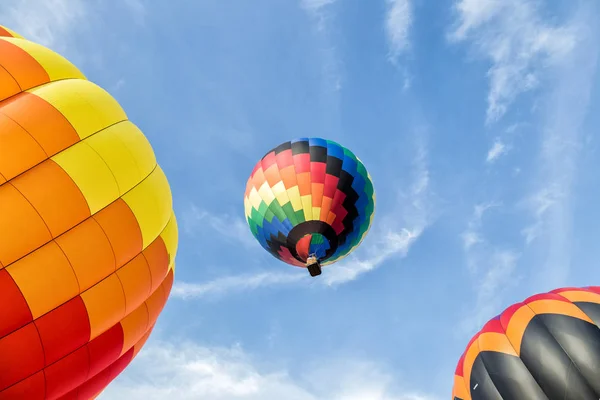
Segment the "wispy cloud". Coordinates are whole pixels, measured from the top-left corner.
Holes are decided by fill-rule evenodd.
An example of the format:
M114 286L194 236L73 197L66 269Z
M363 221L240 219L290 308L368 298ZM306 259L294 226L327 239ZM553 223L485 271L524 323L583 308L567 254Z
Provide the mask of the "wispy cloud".
M492 63L488 72L490 87L488 97L487 122L491 123L500 119L507 111L510 105L518 95L537 87L541 79L544 68L565 59L576 44L576 33L569 24L561 26L542 19L539 9L541 2L534 0L459 0L454 4L458 19L455 28L448 37L455 42L471 39L477 50Z
M489 72L490 88L488 96L487 123L495 122L504 116L512 102L521 94L536 87L552 95L536 100L535 114L542 117L535 125L542 126L543 143L539 158L539 172L536 176L532 191L523 202L530 211L534 222L521 231L527 245L543 234L548 239L544 244L548 260L545 268L539 266L535 269L543 272L543 287L547 289L563 284L569 266L571 211L569 202L572 184L575 174L581 124L586 113L590 89L596 69L599 42L597 29L593 29L598 17L598 7L589 2L578 2L582 7L573 18L560 25L543 18L541 10L542 2L513 0L503 1L459 0L455 6L459 19L450 39L457 41L471 39L477 50L492 62ZM474 300L460 326L461 333L471 333L501 310L505 293L519 283L521 278L516 270L521 253L513 247L499 246L488 242L482 233L482 215L490 206L478 205L475 209L462 238L468 267L473 279ZM510 148L497 137L486 157L488 163L494 162Z
M552 207L558 204L565 198L565 194L561 189L561 187L555 183L543 187L522 202L530 211L531 215L533 216L534 222L523 229L521 233L525 238L526 244L529 244L535 240L542 232L548 213Z
M337 108L339 99L336 94L331 100L331 92L335 93L341 89L343 84L343 78L341 70L342 66L342 62L338 55L337 49L331 31L334 21L333 6L337 4L337 0L300 0L300 5L307 13L313 21L317 31L319 51L321 55L323 85L325 93L323 98L328 98L330 103L327 107Z
M498 158L509 151L509 147L503 143L501 139L498 138L497 137L492 146L488 152L486 159L486 163L491 163L495 162Z
M94 45L93 51L89 51L90 47L81 43L87 40L115 27L110 27L110 19L106 20L103 13L112 11L111 5L104 6L104 2L80 0L1 0L0 8L1 23L17 32L26 39L40 44L49 48L67 58L86 74L86 64L102 65L103 55L100 46ZM145 8L141 0L125 0L126 9L137 23L142 23L145 15ZM121 89L127 80L121 78L113 85L106 87L113 93ZM91 25L91 21L101 24L95 26L93 31L87 30Z
M568 59L563 60L553 68L553 83L542 106L541 117L542 145L538 160L538 170L534 180L532 193L527 197L526 202L531 212L533 222L523 230L526 242L530 243L537 238L543 236L546 259L542 266L544 287L562 284L570 270L572 227L572 200L574 183L578 174L578 160L583 144L585 134L582 130L582 125L588 112L590 93L597 75L600 40L600 32L597 22L600 17L600 3L591 2L580 2L580 7L569 22L569 31L577 33L575 44Z
M199 208L195 204L191 204L187 210L183 213L182 222L184 232L190 235L203 235L207 233L207 227L223 236L229 240L237 241L245 246L252 248L258 246L250 231L246 221L239 217L232 216L227 214L215 214Z
M520 254L514 249L500 247L489 243L483 234L483 215L490 210L502 206L497 202L489 202L476 205L467 224L467 228L462 235L463 243L468 269L472 277L474 292L474 301L469 304L469 309L466 316L459 326L458 334L471 334L498 312L503 300L503 293L514 286L518 281L515 275L517 264Z
M214 297L270 286L280 286L290 284L294 284L306 280L311 277L306 273L299 273L304 271L298 271L295 273L274 273L266 272L254 274L248 274L229 276L219 278L203 283L194 283L178 282L174 285L171 296L183 299L189 299L205 297Z
M125 86L127 82L124 78L120 78L113 86L112 85L111 92L117 92Z
M408 253L410 248L432 222L434 218L434 212L431 202L431 196L430 179L428 165L428 152L422 136L417 144L416 156L413 162L413 176L411 184L400 196L398 200L398 209L402 211L402 215L391 215L381 218L382 224L378 230L369 234L375 236L369 240L369 246L365 252L368 256L361 258L353 255L327 269L324 281L327 285L337 285L354 280L360 275L375 269L393 257L405 257Z
M342 261L338 264L334 264L331 268L327 268L325 276L323 278L323 283L330 286L339 285L357 279L358 276L371 271L379 267L386 261L394 256L405 257L408 253L411 246L423 232L424 226L414 226L411 230L403 228L399 231L387 231L379 236L369 250L372 255L363 259L351 255L349 260Z
M475 274L473 285L475 289L474 301L469 303L468 310L466 310L466 316L461 322L457 333L462 334L471 335L477 330L481 328L484 323L499 313L504 302L505 294L517 285L520 279L516 274L518 262L521 254L511 249L502 249L494 247L476 255L472 254L469 256L477 258L471 261L478 263L477 268L480 272Z
M2 23L8 26L26 38L48 47L56 51L62 52L66 50L68 41L74 28L85 23L85 18L87 14L86 2L79 0L46 0L42 1L32 0L5 0L0 3L0 14L3 18Z
M366 253L372 255L362 258L351 255L347 259L325 267L322 275L316 279L310 278L306 271L301 270L287 273L262 272L253 274L247 274L228 276L201 283L190 283L182 282L176 283L172 291L172 296L184 299L192 299L204 297L217 297L261 288L297 284L302 283L319 284L330 286L337 286L355 280L361 275L379 267L386 261L396 256L405 257L411 246L418 238L425 228L426 224L416 224L409 229L403 228L399 231L386 230L380 233Z
M325 7L336 2L338 0L301 0L301 6L307 10L311 12L319 12Z
M204 347L191 342L179 343L151 342L132 363L125 376L120 377L101 395L100 399L126 398L132 400L162 400L168 398L183 400L204 398L214 400L242 399L247 400L314 400L321 399L344 400L434 400L431 396L410 392L397 387L396 376L379 365L369 361L351 359L347 360L330 360L318 363L316 368L307 368L308 372L296 378L283 368L274 369L256 360L238 345L230 348L216 348Z
M385 22L385 28L390 49L389 52L389 58L391 62L395 63L400 54L407 50L410 44L409 35L413 20L412 0L387 0L387 10Z
M494 207L498 207L502 205L498 202L489 202L485 203L477 204L474 208L473 213L467 224L467 229L462 233L463 244L465 251L467 251L476 244L485 242L484 241L481 235L482 219L485 212Z

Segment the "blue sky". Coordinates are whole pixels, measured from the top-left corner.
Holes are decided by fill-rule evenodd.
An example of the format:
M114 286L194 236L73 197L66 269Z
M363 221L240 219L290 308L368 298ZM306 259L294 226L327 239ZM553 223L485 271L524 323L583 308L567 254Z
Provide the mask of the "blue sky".
M1 23L66 55L93 81L106 88L147 135L170 181L181 232L175 287L154 334L134 363L106 391L102 399L433 400L450 398L455 364L471 336L490 318L528 295L562 286L597 285L600 280L598 234L600 91L598 68L600 3L595 0L550 1L534 0L444 0L433 3L420 0L198 0L194 1L4 0L0 6ZM373 178L377 194L377 210L371 232L353 256L326 268L318 279L274 259L255 242L243 218L243 196L246 179L264 152L285 140L315 135L343 143L362 159Z

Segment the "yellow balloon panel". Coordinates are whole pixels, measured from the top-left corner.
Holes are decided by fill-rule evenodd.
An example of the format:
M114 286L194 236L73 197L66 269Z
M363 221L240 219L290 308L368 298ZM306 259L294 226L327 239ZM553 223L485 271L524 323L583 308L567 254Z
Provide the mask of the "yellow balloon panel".
M7 42L21 49L33 58L48 75L50 81L55 81L65 79L87 79L74 65L65 58L51 50L41 45L22 38L2 38ZM30 88L22 87L23 91Z
M66 118L76 131L81 140L118 122L125 121L127 116L115 99L102 88L88 81L77 79L65 79L28 90L28 92L41 98L53 106Z

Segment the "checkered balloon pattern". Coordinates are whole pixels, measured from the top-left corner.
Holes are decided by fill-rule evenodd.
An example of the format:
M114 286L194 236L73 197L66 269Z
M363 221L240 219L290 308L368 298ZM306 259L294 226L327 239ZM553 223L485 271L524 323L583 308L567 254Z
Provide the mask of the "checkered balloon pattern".
M304 267L310 254L316 256L323 266L340 260L354 250L366 236L373 220L375 207L375 194L371 178L364 165L351 151L335 142L319 138L301 138L281 144L266 154L255 166L247 183L244 201L246 218L252 233L262 246L275 257L291 265Z
M113 97L103 89L88 80L72 63L53 51L0 26L0 400L87 400L96 398L129 364L141 350L155 326L172 288L178 239L178 232L168 180L157 162L151 145Z

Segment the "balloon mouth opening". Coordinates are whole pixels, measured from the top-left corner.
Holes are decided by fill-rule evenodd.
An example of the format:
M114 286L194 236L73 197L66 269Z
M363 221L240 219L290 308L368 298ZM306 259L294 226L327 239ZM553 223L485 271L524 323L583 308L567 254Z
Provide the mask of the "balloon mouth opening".
M338 237L334 229L327 223L322 221L313 220L303 222L297 225L288 233L287 240L287 247L294 258L303 263L306 263L309 256L314 255L320 262L326 260L334 254L338 247Z
M323 259L326 255L327 251L331 246L329 240L325 236L320 233L310 233L305 235L300 239L296 245L296 250L299 257L305 262L307 261L309 256L314 256L319 261Z

